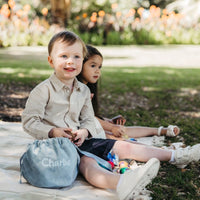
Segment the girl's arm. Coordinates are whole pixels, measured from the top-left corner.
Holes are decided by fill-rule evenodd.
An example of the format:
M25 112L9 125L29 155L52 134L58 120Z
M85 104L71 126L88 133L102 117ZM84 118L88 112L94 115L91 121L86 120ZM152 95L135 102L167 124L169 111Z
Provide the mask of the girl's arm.
M120 137L125 134L125 127L123 126L114 124L109 122L110 121L103 120L97 117L96 117L99 121L105 132L109 132L113 134L114 136L119 137Z
M124 125L126 121L126 120L122 115L118 115L110 119L108 118L104 118L104 120L117 125Z

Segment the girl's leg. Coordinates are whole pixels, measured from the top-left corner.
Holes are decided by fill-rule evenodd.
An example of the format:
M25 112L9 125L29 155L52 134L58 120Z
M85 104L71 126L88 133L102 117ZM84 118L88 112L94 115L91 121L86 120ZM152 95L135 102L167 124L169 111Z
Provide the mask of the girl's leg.
M116 189L117 185L119 181L120 176L119 174L115 174L99 166L97 162L93 159L82 155L79 168L81 173L82 173L85 178L90 184L99 188L110 189Z
M174 150L168 150L150 146L137 143L132 143L121 141L116 141L112 149L114 153L118 155L120 159L127 159L125 158L132 159L139 161L146 162L152 158L156 158L161 161L168 161L172 164L176 165L179 168L183 168L193 161L197 163L200 159L200 144L197 144L193 146L189 146L185 148L182 148Z
M172 155L172 151L155 147L141 144L137 143L131 143L123 141L116 141L113 147L113 152L118 155L120 159L133 159L138 161L145 162L152 158L156 158L161 161L170 161Z
M145 137L147 136L158 135L158 128L147 127L135 126L126 126L125 129L125 133L130 137L136 138L139 137ZM166 135L168 128L164 128L164 126L161 130L161 134L159 135ZM176 136L177 135L178 135L180 131L178 127L175 126L173 130Z
M141 137L151 136L154 135L158 135L157 132L158 134L158 129L156 128L145 127L135 126L126 126L125 129L125 133L130 137L136 138Z

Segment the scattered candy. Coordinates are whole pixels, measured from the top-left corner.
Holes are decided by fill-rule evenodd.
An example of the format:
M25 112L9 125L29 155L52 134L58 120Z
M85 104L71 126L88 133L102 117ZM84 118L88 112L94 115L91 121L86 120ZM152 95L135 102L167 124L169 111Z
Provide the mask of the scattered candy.
M129 138L127 134L125 134L122 136L124 139L128 139Z
M133 138L129 138L130 141L137 141L137 140Z
M111 152L109 152L107 156L108 160L113 162L115 164L113 165L118 165L119 161L119 159L117 155L116 154L112 154L112 150Z
M124 174L125 172L126 171L130 169L127 167L123 167L125 168L121 168L119 172L121 173L119 174Z
M113 170L115 166L113 162L112 161L108 161L110 164L112 168Z
M128 163L125 161L121 161L120 160L119 165L120 170L122 168L126 168L124 167L129 168L130 167Z

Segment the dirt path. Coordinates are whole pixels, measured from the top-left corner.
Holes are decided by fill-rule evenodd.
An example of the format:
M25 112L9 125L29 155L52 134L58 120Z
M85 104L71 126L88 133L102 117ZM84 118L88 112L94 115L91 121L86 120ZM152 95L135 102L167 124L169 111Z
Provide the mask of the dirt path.
M96 47L100 50L104 57L104 66L132 66L139 67L154 66L152 67L159 66L169 67L184 68L200 68L200 45L177 45L155 46L153 45L135 46L112 46ZM0 54L7 56L11 55L25 58L26 56L30 55L38 59L43 60L47 60L47 47L11 47L13 48L0 49Z
M141 67L152 66L154 67L159 66L181 68L200 68L200 45L181 45L159 46L154 46L151 45L147 46L129 46L117 47L101 47L99 48L103 54L105 59L104 60L104 66L130 66Z

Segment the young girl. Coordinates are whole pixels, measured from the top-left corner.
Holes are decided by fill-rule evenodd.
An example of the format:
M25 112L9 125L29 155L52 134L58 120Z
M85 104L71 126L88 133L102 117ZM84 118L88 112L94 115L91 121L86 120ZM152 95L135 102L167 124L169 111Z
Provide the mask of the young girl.
M120 115L111 119L110 119L99 117L98 108L98 86L97 88L98 80L101 75L101 70L103 59L103 57L101 53L95 48L89 45L87 45L87 47L88 53L83 62L83 65L82 72L78 75L77 79L87 85L90 89L91 93L92 102L96 117L99 121L104 130L107 134L106 135L107 138L111 138L123 140L126 136L133 138L149 136L156 135L161 136L159 135L164 135L173 137L179 134L180 130L177 126L169 125L166 129L162 126L158 128L145 127L135 126L124 126L126 120Z

